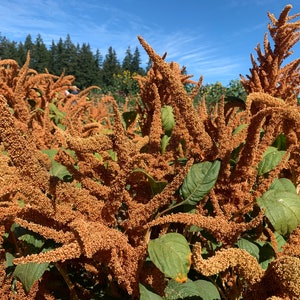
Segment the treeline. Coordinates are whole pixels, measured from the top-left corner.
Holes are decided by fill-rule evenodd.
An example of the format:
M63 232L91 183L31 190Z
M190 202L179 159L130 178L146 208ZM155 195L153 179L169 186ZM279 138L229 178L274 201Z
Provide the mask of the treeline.
M133 74L139 74L144 75L148 67L144 70L141 66L140 50L136 47L133 52L129 46L127 49L123 61L119 61L115 50L111 46L104 57L98 49L94 53L89 43L84 43L75 45L72 41L69 33L64 40L61 37L56 44L53 40L51 45L47 47L39 33L34 41L29 33L24 42L19 42L11 41L0 33L0 59L4 59L8 58L16 60L22 66L26 59L27 52L30 51L31 60L30 61L30 68L34 69L40 73L44 73L46 68L51 74L60 75L64 70L66 75L69 74L76 76L75 84L82 89L92 85L96 85L101 86L103 92L110 91L116 83L117 78L129 77Z
M0 59L10 58L16 60L21 67L26 59L27 52L30 51L30 67L40 73L44 73L46 68L52 74L60 76L64 70L65 75L74 75L77 80L73 83L81 89L94 85L100 86L103 94L111 93L119 103L123 103L128 95L136 95L139 91L139 87L137 81L133 79L136 74L145 75L151 64L150 59L145 68L141 68L141 61L139 49L136 47L133 52L129 46L121 63L119 60L115 50L111 47L109 47L104 57L98 49L94 53L88 43L84 43L75 45L68 34L64 41L61 37L57 43L53 42L47 47L39 33L34 41L29 33L24 42L19 42L11 41L0 34ZM201 87L198 94L195 98L195 105L205 95L207 106L211 107L219 100L222 95L233 96L245 100L246 93L239 80L232 80L227 88L220 83L208 84ZM194 87L187 84L186 88L190 90Z

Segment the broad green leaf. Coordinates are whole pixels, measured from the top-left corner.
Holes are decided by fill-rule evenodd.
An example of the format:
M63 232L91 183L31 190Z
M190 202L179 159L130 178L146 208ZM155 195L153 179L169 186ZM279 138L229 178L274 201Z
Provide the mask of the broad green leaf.
M166 105L162 107L161 112L162 126L165 132L169 137L175 125L175 120L172 106Z
M269 172L274 169L276 168L276 167L281 161L286 153L286 151L280 151L276 148L271 146L267 148L267 149L263 155L263 158L261 162L259 163L258 168L258 174L259 176Z
M277 242L278 251L280 252L282 251L282 247L286 244L286 241L283 236L279 234L279 233L275 231L275 234L274 232Z
M300 223L300 197L296 194L294 192L277 190L278 189L271 189L263 194L262 197L257 199L257 202L260 208L264 209L266 216L273 226L276 231L283 236L292 232Z
M143 285L141 284L139 284L140 296L140 300L163 300L163 298L149 290Z
M71 174L65 166L55 160L55 155L57 154L58 150L56 149L45 149L41 151L46 154L47 154L51 162L51 167L49 171L50 175L53 176L57 177L62 180L66 179L66 177L70 177L69 178L72 176ZM67 154L74 155L73 152L67 152L69 153Z
M286 150L287 146L286 148L286 136L284 134L280 134L276 139L272 145L273 146L277 148L279 150Z
M47 155L51 161L54 160L56 153L57 155L58 150L56 149L45 149L41 150L41 152Z
M187 275L189 271L191 263L191 253L189 245L187 241L184 236L178 233L168 233L158 238L149 241L148 248L149 257L159 270L164 273L166 277L170 277L178 282L185 282L187 279Z
M5 252L5 259L6 257L5 264L5 268L9 268L14 266L13 261L15 257L14 256L14 255L8 252Z
M7 276L10 276L13 272L15 268L15 266L13 262L14 258L15 258L14 255L8 252L5 252L5 271Z
M285 178L276 178L273 182L270 187L270 191L272 189L280 191L284 191L289 192L296 194L297 194L296 188L295 187L293 183L289 179Z
M273 248L270 242L262 242L260 248L260 252L259 263L261 267L265 270L268 268L269 263L275 259L275 253Z
M150 184L151 190L153 195L155 195L159 193L164 189L167 184L167 182L161 181L157 181L149 174L143 169L141 168L137 168L132 171L133 172L138 172L142 173L147 177Z
M192 166L184 180L182 185L180 189L180 193L184 200L184 204L195 205L208 194L211 189L215 184L217 180L221 164L220 160L217 160L213 162L204 162L198 163Z
M170 280L165 290L167 300L176 300L189 298L196 297L200 297L196 299L208 300L212 300L216 299L217 300L221 299L220 295L216 287L211 282L204 280L200 280L194 281L188 280L187 282L180 284L173 280Z
M13 276L19 279L22 283L26 292L29 292L31 288L35 281L40 279L46 270L47 270L49 263L40 263L42 264L34 263L27 263L25 264L17 265L13 273Z
M45 242L43 240L39 239L32 234L25 234L21 236L17 239L24 241L29 244L33 246L35 248L39 248L41 249L44 245Z
M259 261L260 266L265 270L267 269L269 264L275 259L275 253L276 253L271 242L263 241L257 241L257 244L260 246ZM278 253L282 251L282 246L286 244L286 242L284 238L277 232L276 231L274 232L277 242Z
M63 119L65 117L66 113L59 110L55 104L54 103L50 103L49 105L50 111L50 113L52 113L56 123L57 123Z
M247 239L242 238L238 240L236 244L241 249L247 250L246 251L253 256L258 260L259 260L259 254L260 250L257 244L256 244L252 242Z
M52 161L50 171L50 175L53 176L57 177L62 180L64 180L66 176L70 177L72 176L71 174L65 166L55 161Z

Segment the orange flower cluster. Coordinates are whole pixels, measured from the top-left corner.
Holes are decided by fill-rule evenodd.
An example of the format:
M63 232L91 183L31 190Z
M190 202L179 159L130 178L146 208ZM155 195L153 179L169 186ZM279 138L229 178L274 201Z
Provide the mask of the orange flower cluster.
M265 217L256 200L268 190L274 179L286 175L296 187L300 182L300 130L300 113L295 100L299 92L299 59L280 69L282 60L290 54L290 49L299 39L300 22L288 23L297 16L287 17L291 6L286 6L278 20L269 14L273 25L268 27L275 44L274 52L265 37L265 55L257 48L260 66L252 58L253 68L248 79L242 78L242 82L249 93L245 106L238 103L226 103L222 97L211 114L207 112L204 98L199 107L193 107L194 99L202 83L202 77L190 94L183 85L192 81L176 63L168 63L153 50L141 36L139 40L154 64L145 77L137 77L141 96L137 99L135 111L121 112L115 100L111 96L89 97L92 87L75 95L66 95L65 91L75 81L72 76L41 74L29 69L29 56L21 69L14 60L0 61L0 234L0 271L5 269L5 242L10 242L16 249L13 264L52 262L68 285L72 299L88 298L91 292L80 286L74 287L65 269L71 266L90 275L95 283L110 288L116 296L129 295L134 299L139 298L139 283L148 282L160 294L163 290L162 274L154 268L148 268L146 262L148 241L168 231L187 232L191 225L200 227L225 249L216 252L211 248L209 239L200 232L187 234L191 240L197 239L193 251L193 267L200 275L211 276L221 272L220 278L237 288L237 276L241 276L247 286L245 294L243 284L237 292L246 295L251 292L261 295L259 291L268 285L273 274L283 281L278 289L269 289L260 300L273 296L286 297L291 290L286 281L292 279L293 295L299 296L299 281L291 265L299 266L298 231L291 236L282 255L277 257L265 273L254 258L245 251L236 248L237 239L254 231L258 238L268 238L275 249L277 245L271 229L264 227ZM209 193L195 208L195 213L177 211L182 199L178 192L193 163L221 160L221 169L216 183ZM274 143L280 134L286 136L286 157L266 176L259 176L257 167L268 147ZM15 224L53 243L51 250L38 253L27 253L11 228ZM46 285L47 275L33 285L26 299L54 299ZM5 280L5 272L1 271L0 292L8 299L14 298L10 278ZM162 123L162 112L166 108L171 115L172 127ZM211 249L207 261L201 256L201 248ZM19 297L24 297L25 292L19 282L17 288Z
M290 16L288 14L292 8L292 5L286 5L278 19L271 13L268 14L271 24L268 25L269 31L274 43L274 49L272 49L266 32L264 39L264 54L259 43L255 50L257 51L259 65L256 63L253 55L251 55L251 59L253 67L250 69L251 75L247 76L247 79L241 75L242 82L248 93L255 92L265 92L272 96L283 99L292 104L296 103L300 90L300 80L299 67L300 59L297 59L282 67L283 61L293 53L292 48L300 39L300 31L299 33L300 20L293 22L289 22L298 17L300 13Z

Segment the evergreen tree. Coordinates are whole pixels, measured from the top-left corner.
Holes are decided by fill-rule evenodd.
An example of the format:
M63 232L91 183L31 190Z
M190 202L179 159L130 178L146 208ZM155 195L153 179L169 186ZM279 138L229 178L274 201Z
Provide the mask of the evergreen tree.
M78 54L78 53L80 46L76 47L71 40L69 33L63 43L63 48L61 60L61 68L62 66L65 70L67 74L74 74L74 72L76 69L78 65L78 60L77 62Z
M139 74L144 73L141 71L143 71L140 66L141 62L140 53L138 47L136 47L134 53L131 64L131 71L132 73L135 72Z
M49 67L49 59L50 55L48 50L45 44L44 43L42 38L40 34L38 34L35 43L31 52L31 67L37 71L40 72L45 72L45 69Z
M20 65L22 65L25 63L28 51L30 51L30 54L32 54L32 50L34 46L32 39L30 34L29 33L26 37L24 44L20 43L19 44L17 48L18 58L14 57L10 57L17 60ZM30 67L32 68L32 63L30 63Z
M102 69L103 63L103 58L101 53L99 49L96 50L95 59L96 63L100 71Z
M16 56L14 57L12 56L11 58L15 59L18 63L21 66L24 62L26 58L26 53L24 44L21 42L19 42L16 49Z
M48 69L50 73L57 74L55 67L57 58L57 47L54 41L53 39L50 47L49 50L49 67Z
M79 51L78 56L78 65L76 69L75 71L74 69L74 74L77 80L76 79L76 84L80 86L82 88L86 88L92 85L99 85L100 83L100 75L99 70L98 63L95 57L92 52L89 44L83 43Z
M119 74L121 70L121 67L116 54L115 50L111 47L109 47L108 52L105 57L105 59L103 63L102 72L102 82L104 86L109 87L107 86L112 86L114 81L113 75L115 74Z
M151 69L152 65L151 57L150 59L149 57L146 67L145 72L147 72Z
M53 40L49 48L47 48L40 34L38 34L34 43L30 34L27 35L24 42L12 42L0 34L0 59L7 59L5 58L15 59L21 67L25 62L28 50L31 58L29 66L39 72L45 72L46 67L51 74L60 75L64 70L66 74L74 75L78 86L83 88L92 85L100 85L104 92L110 90L116 89L127 90L131 93L133 89L131 85L133 80L131 75L135 72L141 74L145 74L144 70L140 66L140 54L137 47L133 55L129 46L122 64L122 69L118 60L115 50L110 46L104 60L98 48L94 55L89 44L74 45L69 34L64 41L61 37L56 44ZM126 88L123 87L124 83Z
M64 41L63 41L61 37L56 45L53 40L50 49L50 69L53 74L60 75L64 70L66 74L71 74L73 75L78 65L78 53L79 49L75 46L71 40L69 33Z
M123 60L122 64L122 68L123 70L127 70L131 72L132 71L132 67L133 55L132 55L130 47L128 47L126 51L126 54Z
M54 41L53 40L50 49L50 72L56 75L60 75L62 72L64 67L62 64L62 58L64 50L63 41L61 37L56 45Z
M32 38L30 34L29 33L26 37L24 44L24 47L26 51L31 51L34 45L33 41L32 43Z
M131 53L131 49L129 46L126 51L126 54L123 61L122 65L122 69L130 71L131 75L133 73L143 74L145 73L143 69L140 66L141 63L140 54L138 47L136 47L134 54Z
M0 34L0 59L3 59L15 57L17 54L17 44L16 42L12 42L5 37Z

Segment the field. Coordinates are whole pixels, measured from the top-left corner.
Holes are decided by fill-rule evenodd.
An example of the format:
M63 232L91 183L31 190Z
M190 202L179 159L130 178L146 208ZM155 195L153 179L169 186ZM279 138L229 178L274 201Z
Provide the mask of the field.
M195 84L176 62L166 63L141 36L137 38L151 59L152 67L146 76L137 76L140 92L121 107L111 95L103 95L98 87L92 86L76 94L66 95L65 91L74 84L75 78L69 75L58 76L29 69L30 52L23 67L10 59L0 61L0 261L0 299L221 299L300 299L300 293L300 163L300 111L297 105L300 88L299 59L283 64L300 38L300 21L293 20L299 15L290 16L291 5L287 5L278 18L269 14L271 23L268 28L273 48L266 34L263 47L256 46L257 62L253 55L250 75L240 79L248 95L246 100L220 98L213 110L206 109L205 98L195 107L194 101L203 79ZM195 88L188 92L185 84L192 84Z

